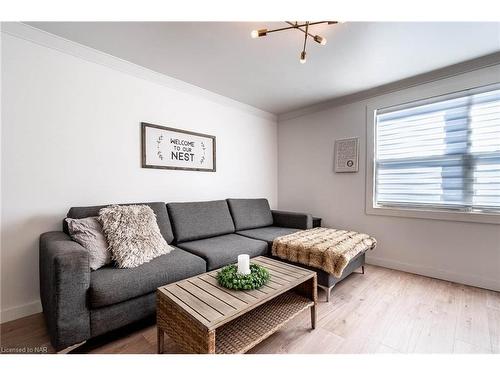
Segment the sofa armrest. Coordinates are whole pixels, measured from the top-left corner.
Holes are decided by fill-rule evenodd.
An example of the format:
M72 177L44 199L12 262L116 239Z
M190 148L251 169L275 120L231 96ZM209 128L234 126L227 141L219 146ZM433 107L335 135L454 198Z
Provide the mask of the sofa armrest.
M40 294L44 313L52 344L57 351L86 340L90 337L90 315L87 305L87 293L90 283L90 272L88 251L63 232L48 232L40 235L39 248Z
M274 226L286 227L300 229L309 229L313 227L312 220L312 215L303 213L291 212L272 210L273 222Z

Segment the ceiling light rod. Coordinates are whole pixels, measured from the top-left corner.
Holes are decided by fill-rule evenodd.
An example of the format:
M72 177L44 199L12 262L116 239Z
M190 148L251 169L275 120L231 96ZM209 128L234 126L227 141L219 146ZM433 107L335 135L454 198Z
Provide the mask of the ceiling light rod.
M293 29L297 29L304 33L306 32L301 28L309 24L309 26L314 25L326 23L329 25L338 23L338 21L320 21L311 23L307 22L300 25L296 20L296 22L284 21L291 26L271 30L265 29L253 30L251 34L252 38L256 38L265 36L270 33L288 30ZM314 39L318 43L322 45L326 45L327 39L319 35L314 35L308 32L307 35Z
M310 26L326 23L331 24L335 24L339 22L337 21L323 21L311 22L307 22L302 24L298 24L298 22L293 23L288 21L284 21L289 24L294 28L297 28L304 27L308 24Z
M294 28L296 28L301 29L299 28L304 27L308 24L310 26L319 24L328 23L329 25L338 23L338 21L321 21L308 23L308 22L301 24L296 23L298 22L293 23L289 21L284 21L288 24L292 26L270 30L264 29L261 30L266 30L266 33L270 33L287 30Z
M322 45L326 45L327 41L327 39L326 38L319 35L314 35L308 32L307 35L312 38L318 43ZM300 27L298 26L294 26L298 23L296 22L295 24L291 22L287 21L284 21L287 23L291 25L304 33L306 33L306 31ZM333 23L337 23L338 22L330 21Z
M302 26L298 26L297 23L298 22L293 23L289 21L284 21L288 24L292 26L294 27L292 28L296 28L305 33L305 30L300 27ZM315 36L310 33L308 33L309 36L315 38L313 37Z
M303 49L300 55L300 61L302 64L306 62L306 46L308 37L310 37L316 42L324 46L327 42L326 38L319 35L314 35L309 32L309 26L327 23L329 25L340 23L337 21L325 21L311 22L307 21L303 24L299 24L298 21L293 22L287 21L284 22L291 26L269 30L265 28L263 29L254 30L250 33L252 38L257 38L265 36L270 33L287 30L296 29L304 33L304 40ZM302 28L305 27L305 30Z
M304 64L306 61L306 45L308 37L309 32L308 34L309 23L307 21L306 23L304 35L304 40L303 49L300 55L300 63Z

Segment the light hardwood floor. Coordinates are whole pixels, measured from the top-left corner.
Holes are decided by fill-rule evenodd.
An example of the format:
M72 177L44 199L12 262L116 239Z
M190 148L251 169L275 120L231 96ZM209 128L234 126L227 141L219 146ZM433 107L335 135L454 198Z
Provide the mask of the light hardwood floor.
M330 303L325 303L325 293L319 290L318 320L316 330L310 330L310 313L306 311L282 329L250 351L250 353L490 353L500 353L500 293L374 266L367 266L365 275L353 274L334 288ZM74 351L78 353L156 353L156 328L153 323L144 322L90 341ZM3 353L8 348L27 348L33 351L45 351L52 352L42 315L37 314L18 320L2 324L0 339ZM179 348L166 337L165 353L180 353Z

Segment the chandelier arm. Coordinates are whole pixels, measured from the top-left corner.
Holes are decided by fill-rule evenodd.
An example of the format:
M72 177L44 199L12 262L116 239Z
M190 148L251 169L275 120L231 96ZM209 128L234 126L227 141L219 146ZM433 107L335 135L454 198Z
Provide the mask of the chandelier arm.
M306 46L308 34L309 23L307 21L305 27L305 32L303 48L303 52L307 51L306 50Z
M269 30L267 30L268 35L270 33L276 32L293 29L298 29L304 32L305 31L300 28L307 26L316 25L326 23L332 24L333 23L338 23L335 21L320 21L311 23L307 22L303 24L293 23L288 21L284 21L288 24L292 26ZM314 37L311 33L309 36Z
M277 29L267 30L267 33L271 33L276 32L287 30L295 28L295 26L291 26L289 27L279 28Z
M316 22L308 23L309 26L321 24L331 22L333 21L320 21ZM302 27L306 25L304 23L303 25L299 25L299 27Z
M291 25L295 28L301 27L305 27L308 22L309 26L321 24L326 23L333 24L338 22L336 21L324 21L310 22L306 21L306 23L300 24L297 22L294 23L289 21L285 21L286 23Z
M301 26L294 26L296 25L288 21L284 21L287 23L293 26L293 28L295 28L303 32L304 34L305 32L306 31L302 29ZM314 38L314 35L310 33L307 34L307 35L312 38Z
M293 29L297 29L304 33L304 38L303 47L302 51L300 55L300 63L304 64L306 61L306 49L308 37L310 37L316 42L324 46L327 42L326 38L319 35L314 35L309 32L309 26L321 24L326 24L330 25L339 23L336 21L321 21L315 22L305 21L305 24L299 24L298 20L293 23L290 21L283 21L290 26L270 30L266 29L253 30L251 33L251 37L254 38L265 36L270 33ZM305 25L305 31L303 28Z

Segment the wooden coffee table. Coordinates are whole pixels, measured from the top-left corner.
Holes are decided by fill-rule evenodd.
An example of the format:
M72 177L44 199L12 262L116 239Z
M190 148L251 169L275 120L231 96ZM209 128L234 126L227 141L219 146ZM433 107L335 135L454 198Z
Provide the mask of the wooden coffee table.
M158 352L162 354L165 333L185 351L189 353L244 353L279 329L304 310L310 308L312 330L316 324L317 280L315 272L265 257L252 258L250 262L266 267L271 275L270 281L260 289L248 291L234 291L220 286L216 279L216 270L158 288L157 293L157 310Z

